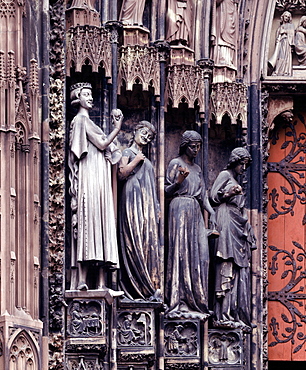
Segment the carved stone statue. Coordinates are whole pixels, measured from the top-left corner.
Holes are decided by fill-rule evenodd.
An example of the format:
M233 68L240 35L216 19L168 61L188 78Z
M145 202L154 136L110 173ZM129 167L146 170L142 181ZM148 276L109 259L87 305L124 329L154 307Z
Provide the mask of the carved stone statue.
M215 0L214 7L213 21L212 38L214 49L214 53L213 58L216 66L220 67L229 67L235 69L237 68L237 51L238 29L238 0Z
M101 289L105 288L105 268L109 266L118 269L118 257L116 229L111 180L111 165L119 162L122 154L113 142L120 129L123 117L120 110L113 110L111 115L114 126L113 131L107 136L89 117L89 110L93 107L92 88L89 83L77 83L71 87L71 93L72 105L80 107L71 124L70 137L70 148L69 155L71 208L72 214L72 266L78 268L78 283L76 288L80 290L87 290L87 272L90 264L98 267L98 280L97 287Z
M95 5L96 1L94 0L73 0L71 6L71 8L75 7L76 8L87 9L92 10L96 10Z
M192 46L192 33L193 15L194 7L193 0L168 0L168 3L166 19L166 40L173 44L181 44L187 46Z
M241 328L247 331L251 329L250 312L250 263L251 251L256 248L254 234L248 220L245 207L245 196L237 179L251 162L251 157L248 151L244 148L239 147L232 150L226 169L220 172L211 189L211 199L216 207L216 216L217 228L220 234L215 246L215 326L219 327L234 328Z
M295 32L295 49L298 59L299 65L304 66L306 66L306 16L302 16L300 20L299 25Z
M160 267L159 269L160 257L159 229L158 226L160 210L156 192L155 177L153 166L143 152L144 147L153 140L156 133L155 127L149 122L142 121L136 125L132 145L123 151L118 172L119 179L124 180L124 184L121 197L119 218L121 245L122 249L123 263L122 269L126 275L122 280L126 294L129 298L158 299L160 284ZM127 284L124 283L128 280Z
M143 16L145 5L145 0L123 0L123 2L119 18L119 20L128 25L143 25Z
M172 318L195 318L206 319L210 314L207 306L208 302L208 269L209 265L208 232L204 224L203 209L209 212L211 222L214 226L215 213L209 202L201 169L194 161L201 147L202 139L196 131L185 131L182 136L178 157L171 160L167 169L165 190L167 196L173 197L169 207L169 246L167 268L165 279L165 295L168 306L165 317Z
M294 26L292 23L292 17L290 12L286 11L281 15L281 24L277 30L276 37L275 49L273 54L268 62L273 70L272 75L281 76L292 76L292 48L295 42L295 31Z

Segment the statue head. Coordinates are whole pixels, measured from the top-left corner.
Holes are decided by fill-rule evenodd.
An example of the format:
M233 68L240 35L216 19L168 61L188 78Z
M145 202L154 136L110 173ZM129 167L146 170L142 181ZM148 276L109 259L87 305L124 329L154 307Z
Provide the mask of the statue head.
M75 84L70 87L70 94L71 104L72 106L76 106L80 104L80 100L79 99L81 91L86 88L92 90L92 86L90 83L84 82L80 82Z
M140 138L141 136L145 136L146 144L147 144L153 140L155 138L156 134L156 129L153 124L150 123L150 122L143 120L145 121L140 121L135 127L134 132L133 141L137 142ZM142 133L142 130L142 129L146 129L144 130L143 131L147 131ZM144 141L141 145L145 145ZM141 144L140 142L137 144Z
M251 164L252 158L251 160L251 156L247 149L246 149L242 147L238 147L234 149L233 149L230 155L227 166L227 169L232 168L234 168L240 163L244 161L247 167Z
M179 155L180 155L184 154L188 145L192 142L198 142L202 144L202 140L203 142L201 135L197 132L193 130L188 130L184 132L181 138L181 141L179 151Z
M302 16L300 19L299 24L300 27L306 28L306 16Z
M286 11L282 13L281 17L281 21L282 25L284 23L292 23L292 16L290 12L288 11Z

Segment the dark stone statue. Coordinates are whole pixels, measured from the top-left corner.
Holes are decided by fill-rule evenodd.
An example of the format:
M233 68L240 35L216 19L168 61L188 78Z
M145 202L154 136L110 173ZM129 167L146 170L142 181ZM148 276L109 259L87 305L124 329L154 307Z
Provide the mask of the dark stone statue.
M219 238L216 239L215 252L215 326L229 328L241 328L247 331L251 329L250 310L250 295L251 291L250 278L250 263L251 251L256 248L254 233L248 221L245 206L245 196L238 182L238 177L251 164L251 157L248 151L244 148L239 147L232 150L226 169L220 172L211 189L211 199L216 207L216 216L217 228L220 234Z
M121 152L113 142L120 129L123 117L120 110L112 110L113 131L107 136L89 117L89 110L93 107L92 89L89 83L79 83L71 87L71 93L72 105L79 107L79 111L71 123L69 161L70 175L69 173L72 217L72 267L77 267L78 277L72 283L71 289L88 290L87 276L88 266L94 266L98 268L97 289L105 289L105 271L106 267L118 268L119 266L113 197L111 179L111 166L119 161L121 157Z
M173 197L169 207L169 246L167 268L165 279L165 295L168 306L165 317L172 318L194 318L205 319L209 316L208 303L208 269L209 265L208 232L204 223L203 212L204 208L210 215L210 219L213 226L215 213L209 202L201 169L194 161L201 147L202 139L196 131L185 131L182 137L178 157L171 160L167 170L165 191L167 196Z
M122 286L128 298L159 299L160 291L160 260L159 256L160 252L159 231L158 225L160 208L157 197L154 170L152 164L148 158L147 159L142 150L154 139L156 132L155 128L150 122L142 121L136 125L132 145L123 151L118 173L119 179L124 181L121 199L119 218L121 247L122 247L123 264L122 269L126 275L127 283L122 278Z

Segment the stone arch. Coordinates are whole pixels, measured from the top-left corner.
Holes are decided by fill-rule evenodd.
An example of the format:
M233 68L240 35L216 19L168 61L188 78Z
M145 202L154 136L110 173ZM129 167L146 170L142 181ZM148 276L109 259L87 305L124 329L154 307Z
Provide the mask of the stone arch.
M19 329L14 335L11 339L9 343L9 370L39 370L39 365L38 346L36 341L32 335L24 330Z

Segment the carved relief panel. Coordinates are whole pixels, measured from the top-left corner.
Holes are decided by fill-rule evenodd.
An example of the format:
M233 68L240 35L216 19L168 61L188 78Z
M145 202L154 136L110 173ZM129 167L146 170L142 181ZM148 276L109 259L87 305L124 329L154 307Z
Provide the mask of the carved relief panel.
M165 356L168 358L179 357L183 358L190 357L194 357L198 358L200 354L199 331L199 321L189 321L185 320L179 321L175 321L167 320L165 324Z
M106 330L105 325L106 319L105 304L104 300L100 301L91 300L87 301L80 300L74 300L69 303L67 310L67 333L68 337L75 338L90 338L97 337L105 339L106 334Z
M208 347L209 355L208 353L209 364L216 367L223 368L223 366L229 367L235 365L243 365L243 340L242 336L241 331L215 331L210 331L208 339Z
M118 313L117 339L117 343L118 347L129 352L139 351L141 348L146 349L153 350L155 343L155 326L154 311L150 310L125 310Z

